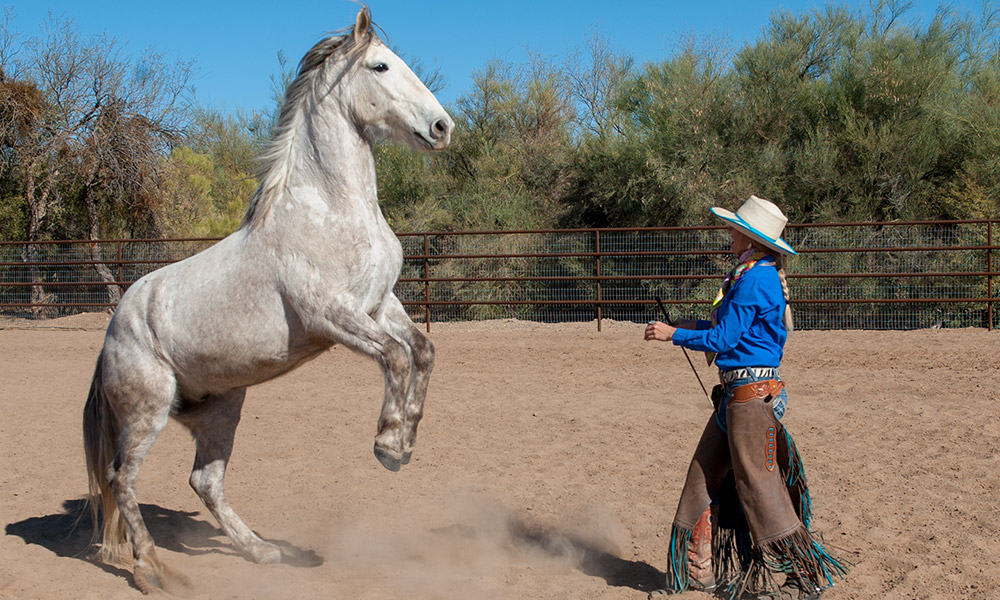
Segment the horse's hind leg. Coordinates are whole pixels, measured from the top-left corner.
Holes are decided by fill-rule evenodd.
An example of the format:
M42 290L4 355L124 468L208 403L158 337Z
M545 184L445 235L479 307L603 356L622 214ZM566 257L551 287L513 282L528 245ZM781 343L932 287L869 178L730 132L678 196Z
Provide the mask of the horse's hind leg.
M154 541L144 523L136 497L136 483L139 469L154 442L167 423L175 387L173 377L165 372L136 368L123 378L113 378L109 387L110 400L120 421L121 431L116 461L108 467L110 486L119 510L126 524L132 544L134 561L133 576L136 586L145 594L161 589L171 593L185 593L191 589L190 581L183 575L165 566L156 556ZM132 377L138 373L143 377Z
M226 501L224 493L224 479L246 391L241 389L222 395L212 396L185 406L175 417L191 431L196 443L196 455L189 483L219 523L225 533L248 559L258 563L278 563L281 559L281 551L276 545L264 541L248 527Z

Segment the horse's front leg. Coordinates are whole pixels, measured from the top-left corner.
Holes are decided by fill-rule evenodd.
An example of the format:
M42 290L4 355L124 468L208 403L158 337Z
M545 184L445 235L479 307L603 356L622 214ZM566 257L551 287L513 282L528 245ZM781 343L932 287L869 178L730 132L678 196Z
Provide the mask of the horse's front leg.
M423 415L423 408L432 369L434 365L435 351L432 342L415 326L397 297L391 294L387 300L380 318L390 332L406 344L410 361L410 375L404 402L404 416L402 437L403 441L403 464L408 463L415 444L418 425Z
M397 471L404 462L404 433L405 413L404 402L410 361L407 346L388 331L384 325L377 322L359 308L338 302L320 318L303 319L310 331L325 337L332 343L338 343L372 358L379 364L383 372L385 384L384 398L375 438L374 453L381 464L390 470Z

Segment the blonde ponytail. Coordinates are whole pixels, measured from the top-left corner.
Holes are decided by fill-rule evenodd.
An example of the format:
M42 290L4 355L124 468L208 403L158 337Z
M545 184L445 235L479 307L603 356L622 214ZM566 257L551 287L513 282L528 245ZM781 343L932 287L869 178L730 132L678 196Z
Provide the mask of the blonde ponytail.
M776 266L778 270L778 274L786 304L783 319L787 331L792 333L794 326L790 301L790 291L787 279L785 262L787 257L781 252L776 253Z

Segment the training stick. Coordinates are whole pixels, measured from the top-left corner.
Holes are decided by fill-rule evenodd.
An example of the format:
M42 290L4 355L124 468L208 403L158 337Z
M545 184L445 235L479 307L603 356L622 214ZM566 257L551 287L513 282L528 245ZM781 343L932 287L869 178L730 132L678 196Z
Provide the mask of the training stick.
M707 397L710 397L704 385L685 348L681 346L683 352L703 391ZM660 297L656 295L655 299L668 325L674 326L674 321L670 318Z

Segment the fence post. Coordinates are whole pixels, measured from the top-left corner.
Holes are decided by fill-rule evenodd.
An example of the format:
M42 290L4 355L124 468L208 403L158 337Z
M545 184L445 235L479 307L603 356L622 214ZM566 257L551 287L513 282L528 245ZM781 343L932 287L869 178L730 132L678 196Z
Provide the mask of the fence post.
M430 333L430 321L431 317L430 313L429 294L429 238L427 233L424 233L423 237L424 247L423 267L425 308L425 321L426 331Z
M28 270L29 280L32 284L29 290L29 309L36 318L41 307L36 305L43 300L43 289L41 285L41 277L37 263L40 262L38 257L40 246L29 241L25 246L25 261L29 263Z
M993 269L993 220L987 221L987 270L988 274L987 278L988 282L987 311L987 328L990 332L993 328L994 316L993 275L992 277Z
M597 279L596 282L596 298L597 302L596 306L597 320L597 328L599 332L601 331L602 315L602 306L601 302L602 298L601 291L601 280ZM595 229L595 250L596 276L599 278L601 275L601 259L600 236L600 231Z
M123 246L124 242L120 240L117 245L118 274L118 281L117 285L122 294L124 293L123 286L124 279L123 270Z

